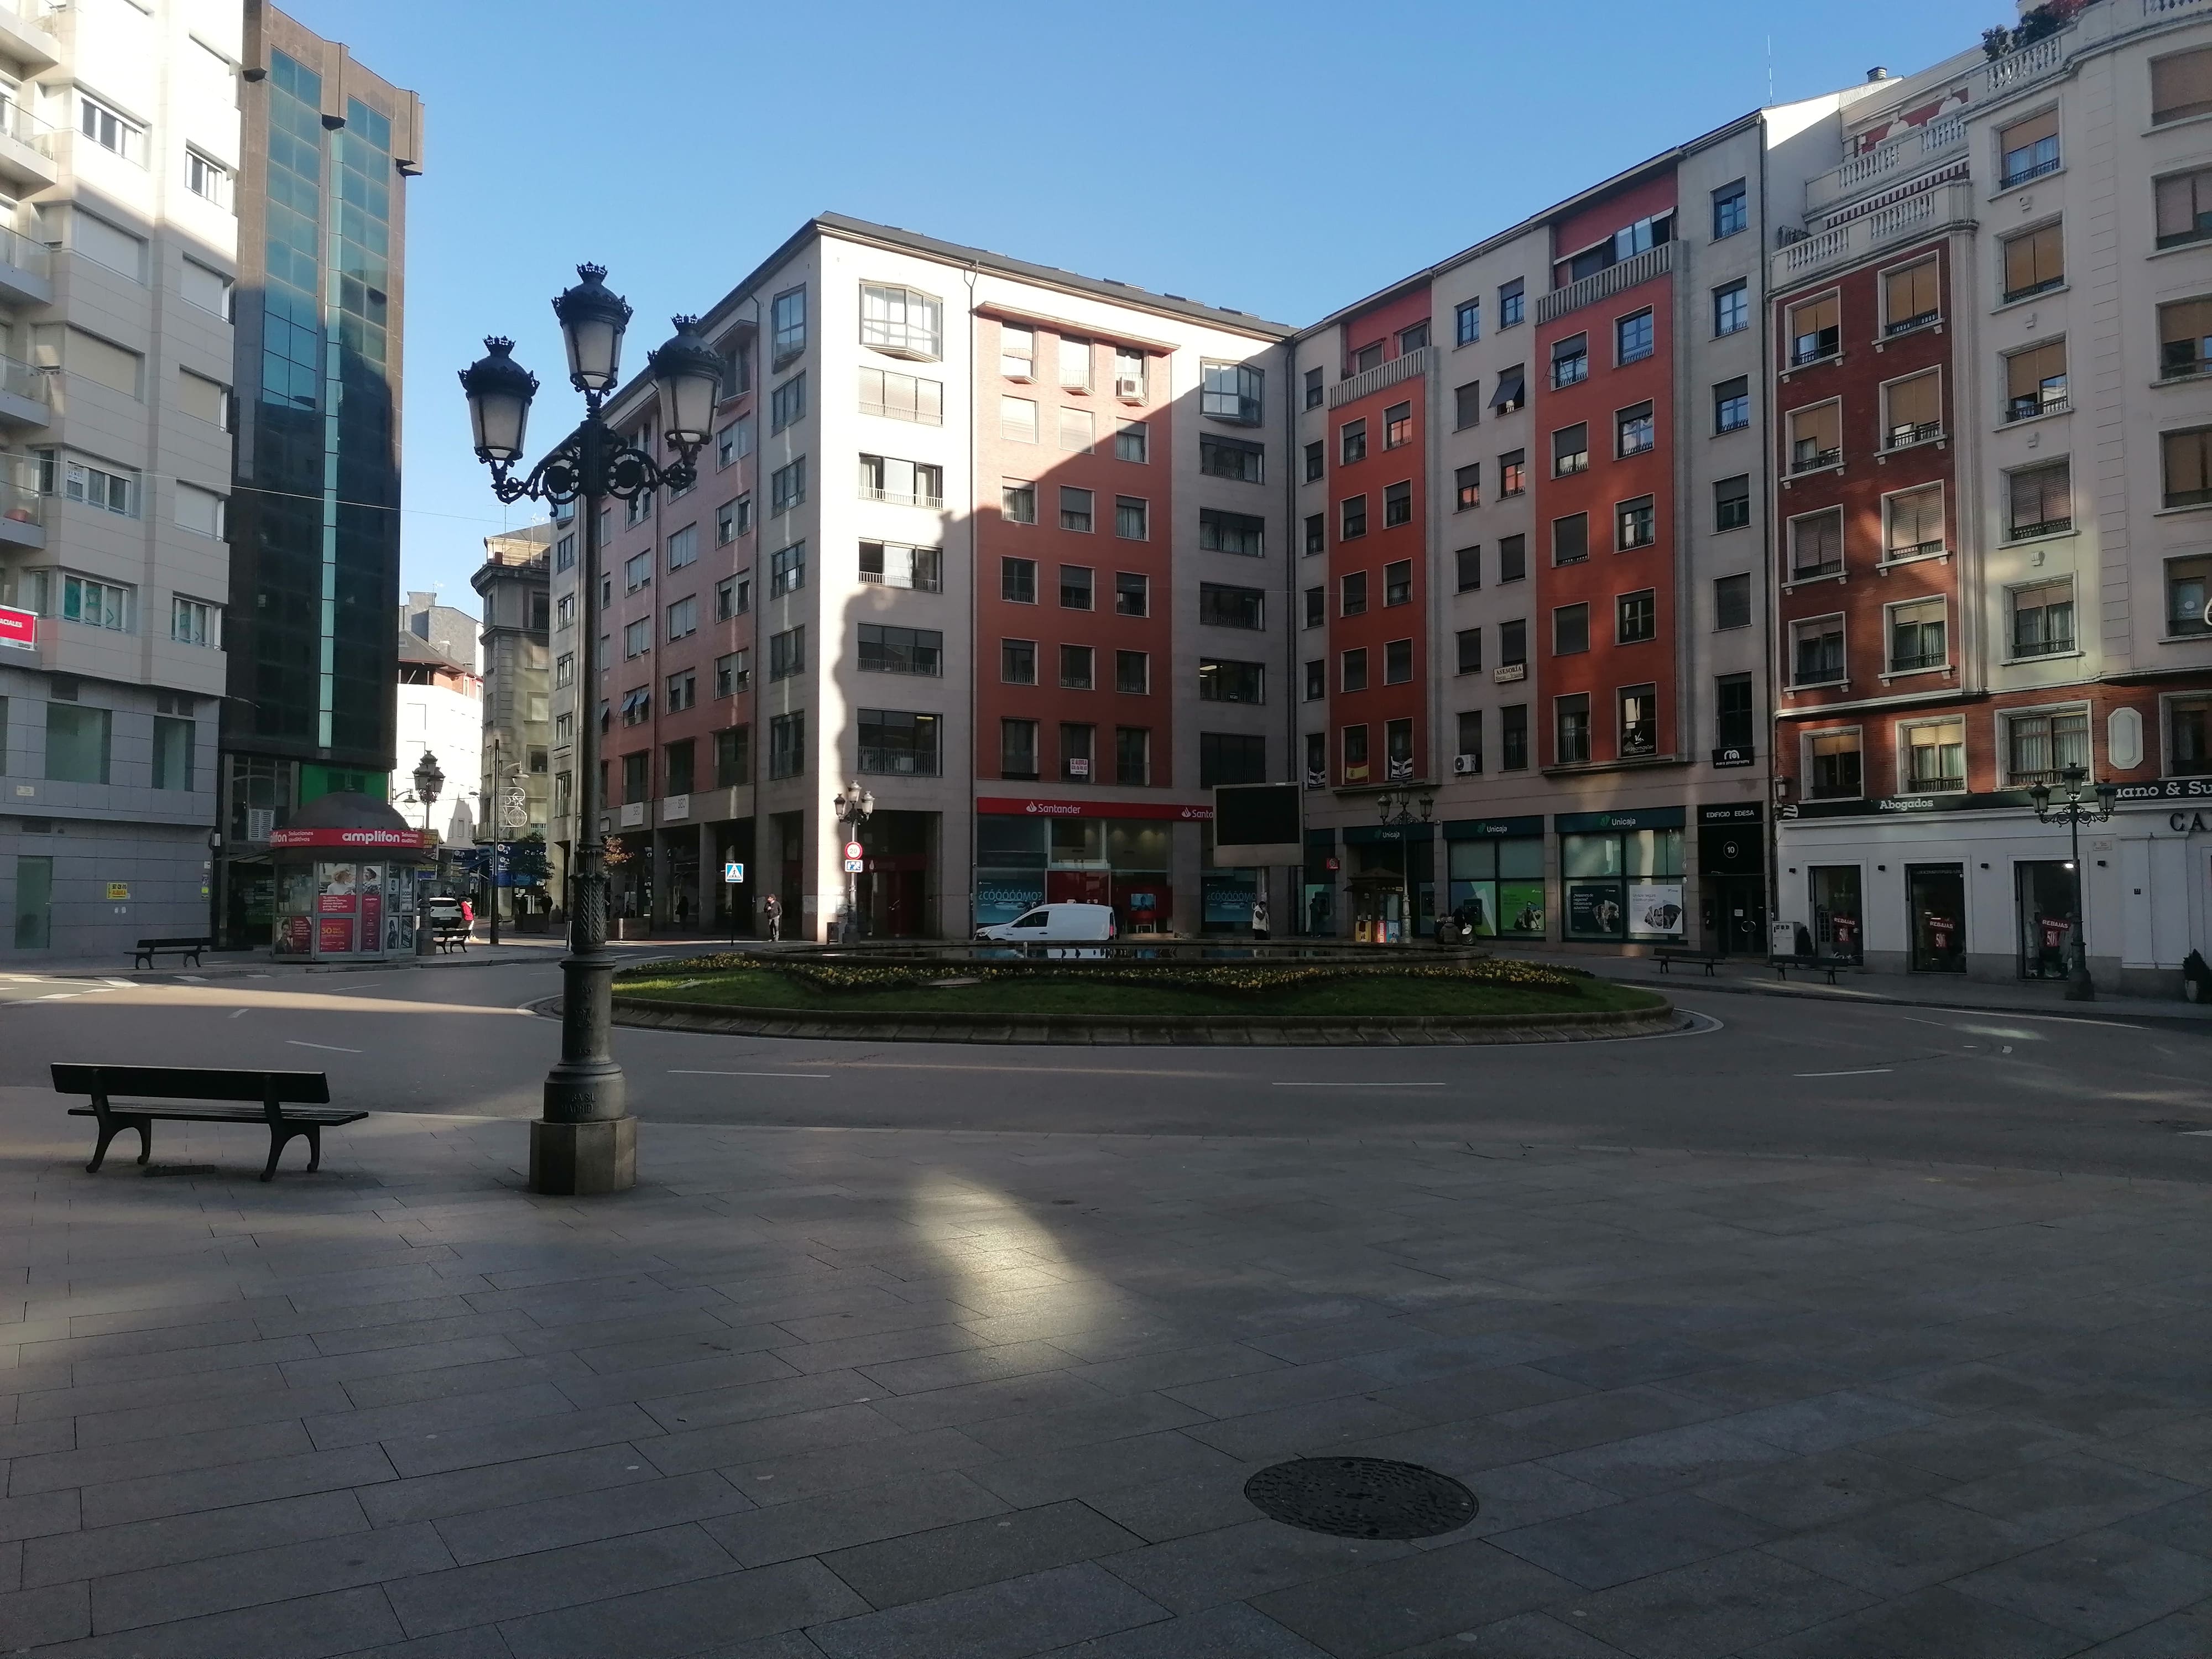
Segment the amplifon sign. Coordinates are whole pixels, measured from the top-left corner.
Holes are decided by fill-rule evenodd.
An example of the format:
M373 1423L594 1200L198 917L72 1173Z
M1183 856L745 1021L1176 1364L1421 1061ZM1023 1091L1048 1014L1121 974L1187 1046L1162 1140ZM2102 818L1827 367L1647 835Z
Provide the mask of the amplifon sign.
M0 647L9 647L24 649L35 649L37 617L32 611L0 605Z
M272 829L268 843L271 848L334 848L380 850L383 849L415 851L434 843L434 839L414 829Z
M1212 805L1165 803L978 797L975 810L983 815L1072 817L1077 818L1162 819L1192 822L1211 822L1214 816Z

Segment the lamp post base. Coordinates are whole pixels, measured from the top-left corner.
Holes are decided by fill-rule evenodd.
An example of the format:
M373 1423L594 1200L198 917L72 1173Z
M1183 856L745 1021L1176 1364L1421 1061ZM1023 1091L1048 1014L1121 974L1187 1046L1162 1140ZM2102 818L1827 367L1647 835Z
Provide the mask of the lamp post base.
M630 1189L636 1180L636 1117L626 1115L618 1118L576 1122L538 1120L531 1124L530 1189L536 1194L566 1196L597 1195Z

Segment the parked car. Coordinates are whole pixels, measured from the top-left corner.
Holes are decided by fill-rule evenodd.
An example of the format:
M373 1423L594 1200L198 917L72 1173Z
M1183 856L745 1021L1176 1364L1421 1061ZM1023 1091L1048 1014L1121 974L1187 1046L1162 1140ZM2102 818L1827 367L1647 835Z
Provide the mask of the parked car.
M978 927L975 936L979 940L1025 943L1079 941L1110 941L1117 936L1117 922L1112 906L1076 902L1058 902L1035 906L1012 922Z
M468 919L459 898L448 895L431 895L427 902L427 921L433 929L463 927Z

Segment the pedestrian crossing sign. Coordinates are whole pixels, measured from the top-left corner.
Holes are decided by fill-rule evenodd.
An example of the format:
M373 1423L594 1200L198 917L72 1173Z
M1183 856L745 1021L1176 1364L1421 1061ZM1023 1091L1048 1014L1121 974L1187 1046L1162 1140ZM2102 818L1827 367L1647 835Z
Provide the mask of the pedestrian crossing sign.
M726 884L741 884L745 880L744 864L736 861L726 861L723 868L723 879Z

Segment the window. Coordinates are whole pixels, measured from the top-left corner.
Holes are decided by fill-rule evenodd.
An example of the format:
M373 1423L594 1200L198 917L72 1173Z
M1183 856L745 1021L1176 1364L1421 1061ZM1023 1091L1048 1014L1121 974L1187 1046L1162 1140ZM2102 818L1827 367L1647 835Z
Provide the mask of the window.
M1036 348L1036 332L1030 328L1003 323L1000 326L1000 374L1006 378L1027 380L1034 378Z
M698 606L696 597L687 597L668 605L665 614L666 637L671 642L688 636L696 631Z
M805 770L805 717L804 711L772 717L770 723L770 779L782 779L802 775Z
M1555 608L1553 613L1553 655L1557 656L1576 654L1588 651L1589 646L1589 605L1576 604Z
M1589 760L1589 699L1586 693L1558 697L1555 702L1555 763L1563 765L1583 763Z
M1306 482L1322 481L1325 475L1325 447L1320 440L1307 443L1304 447L1304 477Z
M1383 574L1383 602L1386 608L1411 604L1413 597L1413 562L1409 561L1396 561L1385 565Z
M1624 365L1650 357L1656 350L1656 335L1653 311L1645 309L1616 320L1616 364Z
M2154 60L2151 64L2152 119L2156 125L2212 112L2212 48L2199 48Z
M1802 367L1840 354L1840 304L1838 295L1830 293L1789 307L1788 331L1790 343L1789 362L1791 368Z
M1206 788L1227 784L1262 782L1267 780L1266 741L1262 735L1200 732L1200 787Z
M939 720L937 714L862 708L858 712L859 735L858 770L864 775L935 776L940 773Z
M1941 320L1938 260L1932 255L1907 266L1883 273L1882 286L1885 335L1893 337Z
M1714 629L1720 631L1750 626L1753 619L1750 573L1739 573L1716 579L1714 584Z
M1525 451L1517 449L1501 454L1498 459L1499 495L1501 499L1514 497L1524 494L1527 487Z
M1712 191L1712 240L1721 240L1741 233L1748 228L1747 181L1740 179Z
M1714 485L1714 522L1716 532L1747 527L1751 521L1751 494L1749 475L1739 475L1734 477L1717 481Z
M1264 447L1261 444L1200 433L1200 467L1202 473L1236 481L1256 483L1262 482Z
M1410 403L1402 403L1387 407L1384 414L1384 449L1389 450L1405 447L1413 441L1413 425Z
M1305 554L1310 556L1322 553L1326 549L1326 535L1325 515L1321 514L1308 514L1304 522L1304 545Z
M1203 658L1199 662L1199 694L1201 701L1255 704L1264 703L1264 666L1261 663Z
M1058 490L1059 502L1058 515L1059 527L1063 530L1087 534L1092 532L1094 493L1087 489L1062 486Z
M1616 691L1616 704L1619 755L1623 759L1651 757L1656 754L1656 687L1653 683L1620 688Z
M718 657L714 664L715 696L719 699L742 694L750 690L750 650L741 649Z
M2065 282L2062 226L2055 222L2003 240L2001 243L2003 276L2003 299L2008 304L2057 288ZM2181 185L2185 191L2190 180L2164 179L2157 185L2160 246L2169 245L2166 230L2170 185Z
M1553 561L1554 567L1582 562L1588 557L1588 514L1577 514L1553 520Z
M1036 495L1035 483L1007 480L1002 486L1002 518L1009 524L1035 525L1036 518Z
M1889 672L1899 673L1942 668L1948 665L1946 602L1939 598L1893 605L1888 607Z
M556 573L568 570L574 568L576 561L576 535L573 532L560 537L555 546L554 568Z
M942 550L866 541L859 545L858 577L862 583L922 592L940 592L942 579Z
M1001 559L1001 597L1006 602L1032 605L1036 603L1036 563L1034 560L1007 557Z
M1035 400L1002 395L1000 401L1001 437L1012 441L1034 443L1038 441L1038 405Z
M1036 646L1034 641L1010 639L1001 641L1001 682L1008 684L1033 685L1036 684Z
M2200 429L2161 434L2165 506L2168 507L2193 507L2212 503L2212 430Z
M2202 697L2176 697L2165 701L2167 723L2167 750L2166 770L2171 775L2203 775L2212 772L2212 699Z
M1589 366L1588 335L1581 333L1554 343L1551 349L1551 386L1556 390L1583 382L1588 378Z
M1364 692L1369 686L1369 653L1364 647L1344 650L1340 655L1340 690L1346 693Z
M626 727L647 722L651 717L653 695L649 688L641 686L631 689L624 694L622 704L623 723Z
M1384 682L1387 685L1410 683L1413 675L1413 651L1412 640L1408 638L1385 642Z
M51 781L105 785L109 782L112 742L112 712L108 709L50 700L46 706L46 778Z
M1946 546L1943 486L1938 483L1884 497L1885 532L1885 562L1944 552Z
M1753 676L1746 672L1717 677L1715 682L1715 740L1716 747L1749 755L1755 748L1756 737Z
M190 791L193 787L193 763L196 723L191 720L156 716L153 722L151 783L155 790Z
M1340 615L1347 617L1364 614L1368 608L1367 576L1363 571L1344 574L1340 581Z
M1397 337L1399 354L1402 356L1425 349L1429 343L1429 324L1425 320L1401 331Z
M1095 649L1086 645L1062 644L1059 648L1058 684L1063 689L1090 690L1095 688Z
M1480 423L1481 405L1480 380L1468 382L1455 388L1455 429L1464 429Z
M670 535L666 544L666 567L672 572L694 562L697 556L697 536L696 526L689 526Z
M2212 299L2197 299L2162 306L2160 309L2162 379L2203 374L2212 368Z
M1379 340L1357 349L1353 355L1351 372L1355 374L1379 367L1384 360L1384 344Z
M1998 146L2001 161L1999 188L2008 189L2059 169L2061 163L2058 128L2058 112L2055 107L1999 130Z
M1149 615L1149 578L1144 574L1136 573L1117 573L1115 579L1115 614L1125 617L1143 617Z
M1808 795L1815 799L1857 799L1863 795L1861 732L1854 729L1818 732L1812 736L1808 745Z
M1264 375L1261 369L1247 365L1204 362L1201 366L1201 412L1205 416L1256 426L1261 422Z
M2199 557L2169 561L2166 567L2166 631L2169 637L2203 635L2212 631L2204 617L2208 599L2212 599L2212 558Z
M1481 629L1474 628L1457 631L1455 636L1456 655L1456 672L1462 675L1478 673L1482 670Z
M1092 410L1063 406L1059 410L1058 430L1059 448L1071 453L1089 453L1094 450L1096 440L1096 422Z
M806 580L806 547L803 541L778 550L771 556L771 598L803 590Z
M1061 565L1059 568L1059 604L1060 608L1085 611L1092 611L1094 603L1094 572L1091 568Z
M1886 384L1883 387L1885 447L1893 449L1930 441L1943 434L1940 370L1932 369Z
M180 371L179 377L179 404L185 413L226 430L230 429L228 388L219 381L186 371Z
M1455 344L1462 346L1475 343L1480 339L1480 302L1479 298L1460 303L1455 309Z
M1148 539L1148 505L1145 499L1117 495L1115 502L1115 535L1121 538L1141 541Z
M1911 793L1964 790L1966 784L1964 757L1964 724L1960 719L1917 724L1905 728L1905 791Z
M1656 637L1656 591L1648 589L1617 597L1616 604L1616 642L1624 645L1650 641Z
M1304 590L1304 627L1310 629L1316 629L1325 625L1326 592L1324 587L1314 586Z
M860 343L896 356L934 360L941 356L943 301L935 296L903 287L865 283L860 286Z
M1789 468L1792 473L1801 473L1838 465L1842 461L1840 403L1833 401L1791 412L1789 418L1790 444Z
M1115 690L1118 694L1148 695L1150 691L1149 675L1149 653L1142 651L1116 650L1115 654Z
M696 706L696 671L686 670L667 677L665 682L666 708L672 714ZM688 788L679 788L672 785L669 793L688 793Z
M1715 434L1723 434L1747 428L1751 423L1750 403L1747 377L1738 376L1713 386L1713 422Z
M715 787L726 788L748 784L751 779L750 756L750 727L741 726L717 731L714 735Z
M1525 770L1528 764L1528 706L1523 704L1502 707L1500 710L1500 738L1501 770Z
M1516 365L1502 374L1491 401L1492 410L1502 416L1513 414L1526 406L1525 377L1522 368Z
M1320 367L1305 370L1304 376L1304 406L1309 410L1322 406L1325 396L1323 371Z
M1149 785L1149 728L1119 726L1115 730L1115 783L1126 787Z
M924 677L941 677L943 671L943 634L939 630L862 623L858 626L859 672L903 674Z
M1792 580L1802 580L1835 574L1843 571L1844 556L1842 510L1836 508L1793 520L1790 523L1791 557L1790 572Z
M1480 463L1472 463L1455 470L1455 511L1464 511L1480 506ZM1386 494L1386 525L1409 521L1411 515L1411 483L1392 486L1392 491L1404 491L1405 517L1401 519L1390 516L1389 498Z
M714 591L714 617L716 621L726 621L750 611L751 583L750 574L739 574L717 582Z
M715 530L717 545L726 545L750 529L751 498L748 494L724 504L716 510Z
M771 317L774 368L781 368L805 351L807 331L806 290L802 286L775 295L772 302Z
M624 562L625 592L635 592L651 581L653 574L653 561L650 552L641 552L631 556Z
M2064 410L2069 405L2066 346L2063 338L2013 354L2004 359L2007 381L2006 419L2010 422Z
M2012 471L2008 479L2008 538L2014 540L2071 531L2073 526L2069 459L2063 459Z
M220 643L218 625L219 606L175 595L173 599L171 638L175 641L204 647L217 647Z
M777 470L771 475L772 517L782 515L804 503L806 497L806 460L801 457Z
M1304 665L1304 696L1306 701L1318 701L1326 697L1326 661L1321 658L1306 660Z
M1137 403L1143 403L1147 396L1148 374L1148 354L1141 350L1118 347L1114 351L1114 394L1117 398Z
M1650 545L1656 541L1656 510L1654 496L1644 495L1620 503L1616 509L1616 550L1626 551Z
M106 106L80 92L79 132L92 143L143 166L146 161L144 129Z
M2085 708L2008 715L2004 720L2007 781L2013 787L2058 783L2066 767L2078 765L2087 770L2092 763L2087 712Z
M1481 770L1483 718L1480 711L1462 711L1457 714L1455 723L1455 769L1478 773Z
M556 689L571 685L574 683L575 655L572 653L563 653L557 656L555 663L554 684Z
M859 411L862 414L935 426L943 424L943 382L864 365L858 372Z
M1350 465L1364 459L1366 453L1365 422L1364 419L1347 421L1340 430L1340 464Z
M1740 279L1714 289L1712 293L1712 331L1715 337L1725 337L1747 329L1749 325L1749 310L1747 280Z
M75 459L66 459L61 466L62 493L64 498L125 517L139 517L138 474L118 471ZM40 467L40 487L43 493L52 493L52 462L42 458Z
M1527 570L1526 535L1516 534L1502 538L1498 545L1498 580L1502 583L1526 579Z
M182 262L179 289L182 298L198 307L229 320L232 313L230 279L188 258Z
M1200 582L1199 592L1199 622L1204 625L1253 629L1264 629L1264 592L1260 589Z
M863 453L858 458L858 487L861 498L897 505L937 507L942 505L943 471L939 465Z
M805 629L802 626L773 635L769 638L770 661L769 676L771 682L795 677L804 672L805 666Z
M1553 434L1553 471L1555 477L1574 474L1587 471L1589 464L1588 427L1586 422L1555 430Z
M2071 578L2014 589L2010 592L2012 656L2019 659L2069 653L2075 650L2074 590Z
M1844 678L1844 639L1843 617L1835 616L1792 623L1793 684L1801 687L1842 682Z
M1002 719L1000 771L1003 778L1035 780L1038 775L1038 722L1031 719Z
M1200 548L1255 557L1263 556L1264 520L1255 515L1206 508L1200 512Z
M1117 460L1135 464L1146 464L1148 459L1148 423L1140 422L1125 423L1117 428L1115 437L1115 456Z
M1624 458L1649 451L1655 446L1655 425L1652 403L1648 401L1616 411L1616 455Z
M1386 486L1383 495L1385 527L1402 526L1411 523L1413 515L1412 486L1410 482L1399 482ZM1474 487L1463 477L1459 483L1462 493ZM1463 473L1472 469L1462 469Z
M1509 328L1521 324L1524 319L1524 283L1522 279L1514 279L1500 286L1499 293L1499 324L1502 328Z
M231 181L228 169L196 151L188 150L185 158L186 185L189 191L219 207L228 208L231 198Z
M747 416L722 427L717 435L717 469L726 468L754 452L752 416Z
M806 377L803 371L794 374L773 390L771 396L771 433L780 433L805 416L806 410Z

